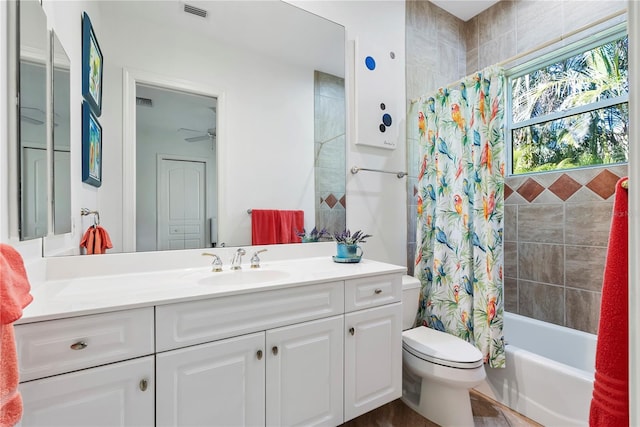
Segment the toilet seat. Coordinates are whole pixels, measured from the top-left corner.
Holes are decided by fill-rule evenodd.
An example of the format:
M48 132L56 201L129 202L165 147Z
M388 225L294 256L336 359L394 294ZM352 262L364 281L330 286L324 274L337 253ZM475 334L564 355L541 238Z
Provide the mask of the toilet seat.
M450 334L432 329L425 326L421 326L403 332L403 348L416 357L429 362L453 368L466 369L474 369L483 365L483 360L482 353L470 343Z

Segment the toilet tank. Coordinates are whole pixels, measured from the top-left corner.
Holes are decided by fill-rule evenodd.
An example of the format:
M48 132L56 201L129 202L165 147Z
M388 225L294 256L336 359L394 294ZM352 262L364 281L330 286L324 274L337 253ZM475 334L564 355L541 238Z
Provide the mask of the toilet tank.
M403 317L402 330L412 329L415 325L415 319L418 311L421 286L421 282L416 278L412 276L404 275L402 279L402 305Z

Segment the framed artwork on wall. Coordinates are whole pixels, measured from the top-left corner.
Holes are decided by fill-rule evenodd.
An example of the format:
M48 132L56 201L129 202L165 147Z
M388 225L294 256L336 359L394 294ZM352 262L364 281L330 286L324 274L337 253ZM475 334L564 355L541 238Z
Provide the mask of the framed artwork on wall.
M84 11L82 22L82 94L84 98L89 104L96 117L101 116L102 104L103 59L103 56L88 14Z
M355 50L355 92L356 104L355 124L356 144L388 149L395 149L398 143L399 131L404 119L400 117L404 99L400 99L398 94L404 94L403 79L404 67L404 61L394 50L384 46L380 43L372 43L356 39Z
M82 181L96 187L100 187L102 183L102 128L87 101L83 101L82 108Z

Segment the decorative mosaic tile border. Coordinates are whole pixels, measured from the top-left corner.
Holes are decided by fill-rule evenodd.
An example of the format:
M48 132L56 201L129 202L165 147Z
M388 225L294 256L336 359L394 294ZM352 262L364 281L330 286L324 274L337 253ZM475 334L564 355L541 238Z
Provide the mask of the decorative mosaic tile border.
M598 167L578 169L569 171L553 172L507 177L505 181L505 204L550 203L600 201L607 200L612 197L615 191L615 185L620 178L627 175L629 167L625 164L606 167Z

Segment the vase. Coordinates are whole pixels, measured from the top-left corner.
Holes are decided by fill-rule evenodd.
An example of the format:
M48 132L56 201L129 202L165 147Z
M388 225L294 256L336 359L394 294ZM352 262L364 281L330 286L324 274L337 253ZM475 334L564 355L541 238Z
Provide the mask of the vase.
M361 258L363 254L363 250L359 245L355 244L337 243L337 257L342 259Z

